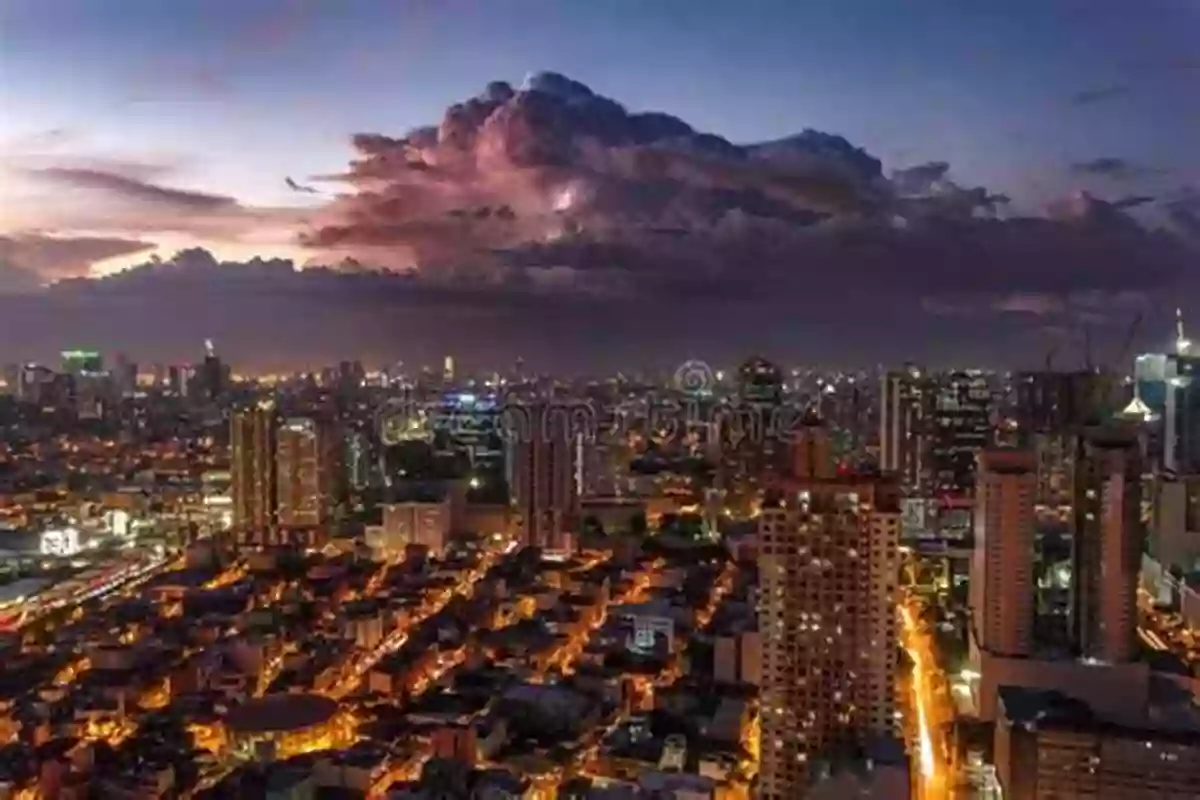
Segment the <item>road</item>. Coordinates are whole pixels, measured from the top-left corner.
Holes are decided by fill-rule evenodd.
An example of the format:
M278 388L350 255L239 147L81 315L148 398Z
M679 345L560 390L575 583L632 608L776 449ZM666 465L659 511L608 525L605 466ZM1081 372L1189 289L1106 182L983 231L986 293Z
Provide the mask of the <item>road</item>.
M921 800L944 800L950 797L951 767L947 760L948 750L944 735L944 725L948 720L944 703L937 696L944 684L937 662L932 637L920 620L920 606L910 600L898 606L902 623L900 633L903 646L913 664L911 679L912 709L915 714L914 738L917 749L919 772L918 795Z

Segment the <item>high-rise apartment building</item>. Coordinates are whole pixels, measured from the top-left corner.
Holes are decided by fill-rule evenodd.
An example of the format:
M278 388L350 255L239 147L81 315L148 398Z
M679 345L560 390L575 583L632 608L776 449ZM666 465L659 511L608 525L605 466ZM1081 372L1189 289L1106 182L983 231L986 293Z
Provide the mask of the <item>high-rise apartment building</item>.
M1032 453L1019 450L991 450L982 454L976 480L974 519L974 544L970 580L970 602L972 623L976 644L987 652L1009 656L1029 656L1034 647L1035 597L1034 575L1036 464Z
M323 420L305 417L287 419L281 424L277 433L277 461L276 466L278 509L278 522L281 528L317 528L329 523L339 498L342 441L335 426Z
M271 404L263 404L235 412L231 421L231 490L233 505L233 526L240 536L246 534L261 535L274 528L278 520L276 469L277 444L276 433L276 412Z
M1141 460L1137 437L1131 430L1117 427L1093 428L1079 438L1075 460L1072 547L1071 639L1080 656L1112 663L1129 661L1135 653L1137 620L1136 589L1145 534L1141 516Z
M568 410L548 405L534 405L521 410L523 420L509 432L509 483L520 520L523 544L550 549L560 549L566 546L578 511L579 500L575 461L580 451L580 438L591 435Z
M919 370L911 368L887 373L881 380L880 403L879 466L881 470L898 476L903 486L911 490L921 487L926 438L925 421L925 382Z
M890 736L896 730L894 684L897 656L895 600L900 524L899 487L895 481L875 476L836 477L791 480L780 499L766 503L759 521L759 628L762 639L762 723L759 797L765 800L791 800L804 796L811 764L834 750L861 745L877 735Z

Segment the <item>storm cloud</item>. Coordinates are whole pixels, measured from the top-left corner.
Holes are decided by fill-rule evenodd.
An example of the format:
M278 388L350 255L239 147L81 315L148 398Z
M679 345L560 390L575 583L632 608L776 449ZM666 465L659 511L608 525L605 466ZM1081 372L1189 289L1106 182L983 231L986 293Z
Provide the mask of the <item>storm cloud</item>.
M1005 296L1091 292L1151 292L1170 284L1181 271L1185 252L1171 235L1146 229L1123 212L1143 199L1112 201L1080 193L1037 218L1010 215L1005 194L955 180L950 163L937 160L884 174L880 160L837 135L811 130L772 142L737 144L659 112L634 112L563 75L543 73L529 77L519 90L504 82L490 83L478 96L450 107L439 124L396 137L370 132L353 137L359 156L340 178L349 189L326 209L321 224L303 235L303 242L317 251L416 274L433 283L449 276L522 286L554 269L558 289L613 297L651 290L663 296L763 297L804 295L806 302L836 303L861 289L917 298L968 293L996 297L989 305L1003 313ZM1057 301L1039 307L1066 307Z
M12 348L81 334L134 352L141 346L173 359L207 336L232 341L254 365L307 363L350 355L437 360L444 351L481 359L523 356L549 366L673 354L719 358L752 349L801 358L873 363L917 357L955 359L1039 352L1038 331L1087 323L1100 343L1105 324L1122 336L1132 311L1145 312L1195 290L1186 280L1197 207L1189 194L1164 202L1137 195L1111 198L1080 192L1033 216L1016 213L1003 192L972 183L940 159L886 172L880 160L841 136L813 129L769 142L735 143L659 111L632 111L566 76L540 72L518 87L498 81L447 110L438 124L395 135L368 131L352 137L355 156L343 172L312 179L339 185L336 197L312 210L296 236L312 255L304 269L277 259L224 264L203 250L191 250L100 280L63 280L29 305L0 314ZM46 176L146 206L170 207L170 225L256 225L255 212L226 197L186 191L144 180L61 171ZM1126 213L1136 206L1142 218L1162 217L1161 230Z

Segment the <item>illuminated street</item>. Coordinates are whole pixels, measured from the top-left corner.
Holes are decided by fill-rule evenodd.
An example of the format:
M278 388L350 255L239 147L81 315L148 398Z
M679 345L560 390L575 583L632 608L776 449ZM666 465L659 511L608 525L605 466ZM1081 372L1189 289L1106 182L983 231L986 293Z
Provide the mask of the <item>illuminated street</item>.
M899 606L902 644L912 663L911 682L911 708L915 713L915 728L912 732L917 750L918 782L920 797L926 800L942 800L951 796L950 787L953 782L947 757L948 751L943 732L947 716L940 710L943 706L936 697L942 677L939 673L930 635L923 628L914 604L910 602Z

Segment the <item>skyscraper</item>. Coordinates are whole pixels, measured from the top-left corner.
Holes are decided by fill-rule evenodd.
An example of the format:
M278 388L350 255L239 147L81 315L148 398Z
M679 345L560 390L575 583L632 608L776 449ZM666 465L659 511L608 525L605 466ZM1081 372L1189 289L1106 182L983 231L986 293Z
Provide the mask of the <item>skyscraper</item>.
M1036 463L1032 453L1019 450L992 450L982 454L976 480L976 505L974 511L974 544L970 580L970 601L972 625L977 645L988 652L1009 656L1029 656L1034 648L1035 592L1033 567L1035 526Z
M968 496L973 489L977 454L992 443L991 394L986 375L977 371L958 371L937 376L930 401L930 417L928 449L928 467L932 480L932 489L942 495Z
M1068 372L1043 371L1018 373L1014 379L1016 402L1015 414L1018 444L1022 447L1031 447L1037 434L1055 434L1070 435L1086 425L1095 424L1109 418L1116 409L1112 407L1118 378L1113 373L1084 370Z
M924 383L920 371L915 368L887 373L881 380L880 409L879 464L882 471L898 475L903 486L911 490L919 488L922 482L922 464L925 448L925 410Z
M585 433L566 410L547 405L535 405L528 408L509 410L522 412L523 418L518 426L508 426L510 463L509 480L513 498L521 519L523 545L557 549L566 544L577 514L579 498L577 489L575 459L578 453L578 438Z
M271 404L261 404L255 407L234 412L231 422L231 461L233 512L233 525L240 539L261 537L274 528L278 520L276 469L277 442L276 435L276 412Z
M326 421L307 418L289 418L280 425L277 435L277 460L276 465L278 508L278 522L281 528L317 528L329 523L338 499L340 483L341 451L342 443L334 426Z
M1200 384L1195 380L1200 373L1200 356L1195 353L1191 340L1185 334L1181 313L1177 309L1175 339L1171 352L1139 355L1135 362L1136 399L1145 405L1146 417L1154 417L1151 456L1157 465L1169 471L1189 474L1200 473Z
M897 656L895 600L900 525L899 488L894 481L873 475L841 478L805 478L788 482L781 498L764 506L759 522L759 627L762 634L762 712L760 798L802 798L812 762L845 747L855 747L877 736L890 736L896 730L894 684Z
M1091 429L1078 439L1075 469L1072 540L1072 570L1071 639L1080 656L1112 663L1129 661L1135 653L1137 620L1136 589L1145 534L1141 518L1141 459L1136 435L1127 428L1115 426Z

